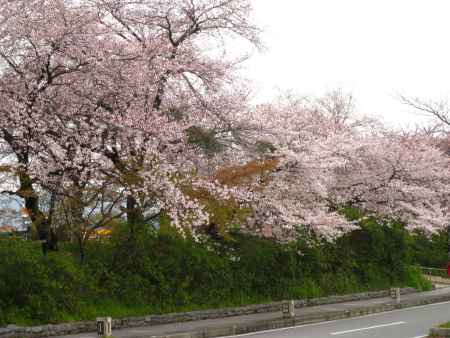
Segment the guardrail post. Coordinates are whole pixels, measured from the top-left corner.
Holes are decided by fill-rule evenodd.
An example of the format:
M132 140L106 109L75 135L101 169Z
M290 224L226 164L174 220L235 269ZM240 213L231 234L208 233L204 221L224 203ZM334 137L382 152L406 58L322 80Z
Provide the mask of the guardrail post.
M397 304L399 304L401 299L400 294L400 288L391 288L391 298L395 299Z
M291 300L283 302L282 307L282 313L284 318L294 318L295 316L295 302L294 300Z
M110 317L99 317L96 319L97 329L97 335L100 337L111 337L112 335L112 318Z

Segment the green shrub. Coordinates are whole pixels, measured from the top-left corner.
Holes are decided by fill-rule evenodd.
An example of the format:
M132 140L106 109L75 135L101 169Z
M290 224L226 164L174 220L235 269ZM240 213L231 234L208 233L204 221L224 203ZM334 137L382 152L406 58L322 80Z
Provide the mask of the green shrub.
M417 264L425 267L442 268L446 268L448 260L448 234L446 230L430 235L420 231L414 232L411 236L411 253L413 261Z
M85 260L81 263L75 246L65 243L59 252L43 257L39 246L30 242L0 240L0 325L8 324L39 323L92 319L106 314L118 317L251 304L293 298L310 298L408 285L423 290L429 289L430 285L414 265L420 250L414 249L414 239L396 222L381 222L368 216L361 224L361 229L345 235L331 243L305 231L295 243L283 244L234 232L220 240L205 238L199 242L182 237L166 226L158 232L147 227L129 229L125 223L117 228L110 241L86 243ZM347 210L351 217L362 218L354 210Z
M432 289L432 282L425 278L424 277L420 268L421 267L413 266L409 266L407 269L407 275L405 279L406 286L407 285L415 288L418 290L423 291L427 291Z
M2 322L8 321L10 316L14 318L22 318L26 322L51 322L63 320L68 314L81 311L83 300L89 297L90 286L93 282L83 271L71 255L64 253L52 253L43 258L40 247L30 242L0 240L0 256L2 260L0 266L0 303L3 310Z

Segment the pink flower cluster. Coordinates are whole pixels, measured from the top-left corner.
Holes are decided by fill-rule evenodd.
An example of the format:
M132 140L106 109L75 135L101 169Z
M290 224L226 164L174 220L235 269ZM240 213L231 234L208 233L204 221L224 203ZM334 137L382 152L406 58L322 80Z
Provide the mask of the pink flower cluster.
M0 149L8 155L14 172L19 177L19 196L27 198L20 189L30 179L36 191L49 191L54 195L68 197L82 192L83 206L94 205L93 210L107 210L109 218L124 213L124 206L115 197L122 197L142 209L165 210L179 228L194 228L208 222L208 214L201 202L186 194L186 187L200 187L220 199L233 198L252 207L254 214L248 224L271 228L265 232L281 237L293 236L298 226L308 226L330 238L354 228L337 212L341 206L352 205L401 219L412 228L423 227L432 231L448 224L450 182L449 159L432 138L421 134L403 135L385 130L373 121L353 117L346 98L337 94L318 100L284 98L272 103L253 107L248 102L249 91L237 74L239 60L228 57L227 42L232 36L244 39L256 48L260 47L259 30L250 20L250 0L18 0L14 1L0 0ZM278 165L263 185L257 178L250 186L223 186L213 178L214 169L231 164L242 164L256 158L276 158ZM208 131L205 143L212 134L223 150L207 155L190 141L188 133L193 127ZM99 190L107 207L98 207ZM107 188L108 198L102 193Z

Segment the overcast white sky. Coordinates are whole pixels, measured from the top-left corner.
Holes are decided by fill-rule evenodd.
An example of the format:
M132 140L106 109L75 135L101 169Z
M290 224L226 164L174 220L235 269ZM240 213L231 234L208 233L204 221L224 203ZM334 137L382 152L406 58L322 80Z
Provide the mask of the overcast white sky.
M396 100L395 95L399 93L426 98L440 98L450 93L450 0L258 0L253 0L256 20L265 30L263 37L268 49L266 53L254 56L248 63L248 76L254 80L259 89L259 97L266 98L276 93L278 89L292 89L301 94L319 94L338 87L350 92L355 96L359 111L370 114L380 114L388 122L396 124L410 124L421 120Z

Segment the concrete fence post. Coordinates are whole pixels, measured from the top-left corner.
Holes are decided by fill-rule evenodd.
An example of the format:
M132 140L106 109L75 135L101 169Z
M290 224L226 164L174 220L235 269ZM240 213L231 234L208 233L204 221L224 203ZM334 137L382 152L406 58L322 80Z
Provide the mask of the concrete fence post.
M294 318L295 316L295 301L293 300L289 300L282 303L282 313L284 318Z
M96 319L97 331L97 335L100 337L111 337L112 335L112 318L110 317L99 317Z
M400 299L401 301L400 294L400 288L391 288L391 298L395 299L397 304L400 304Z

